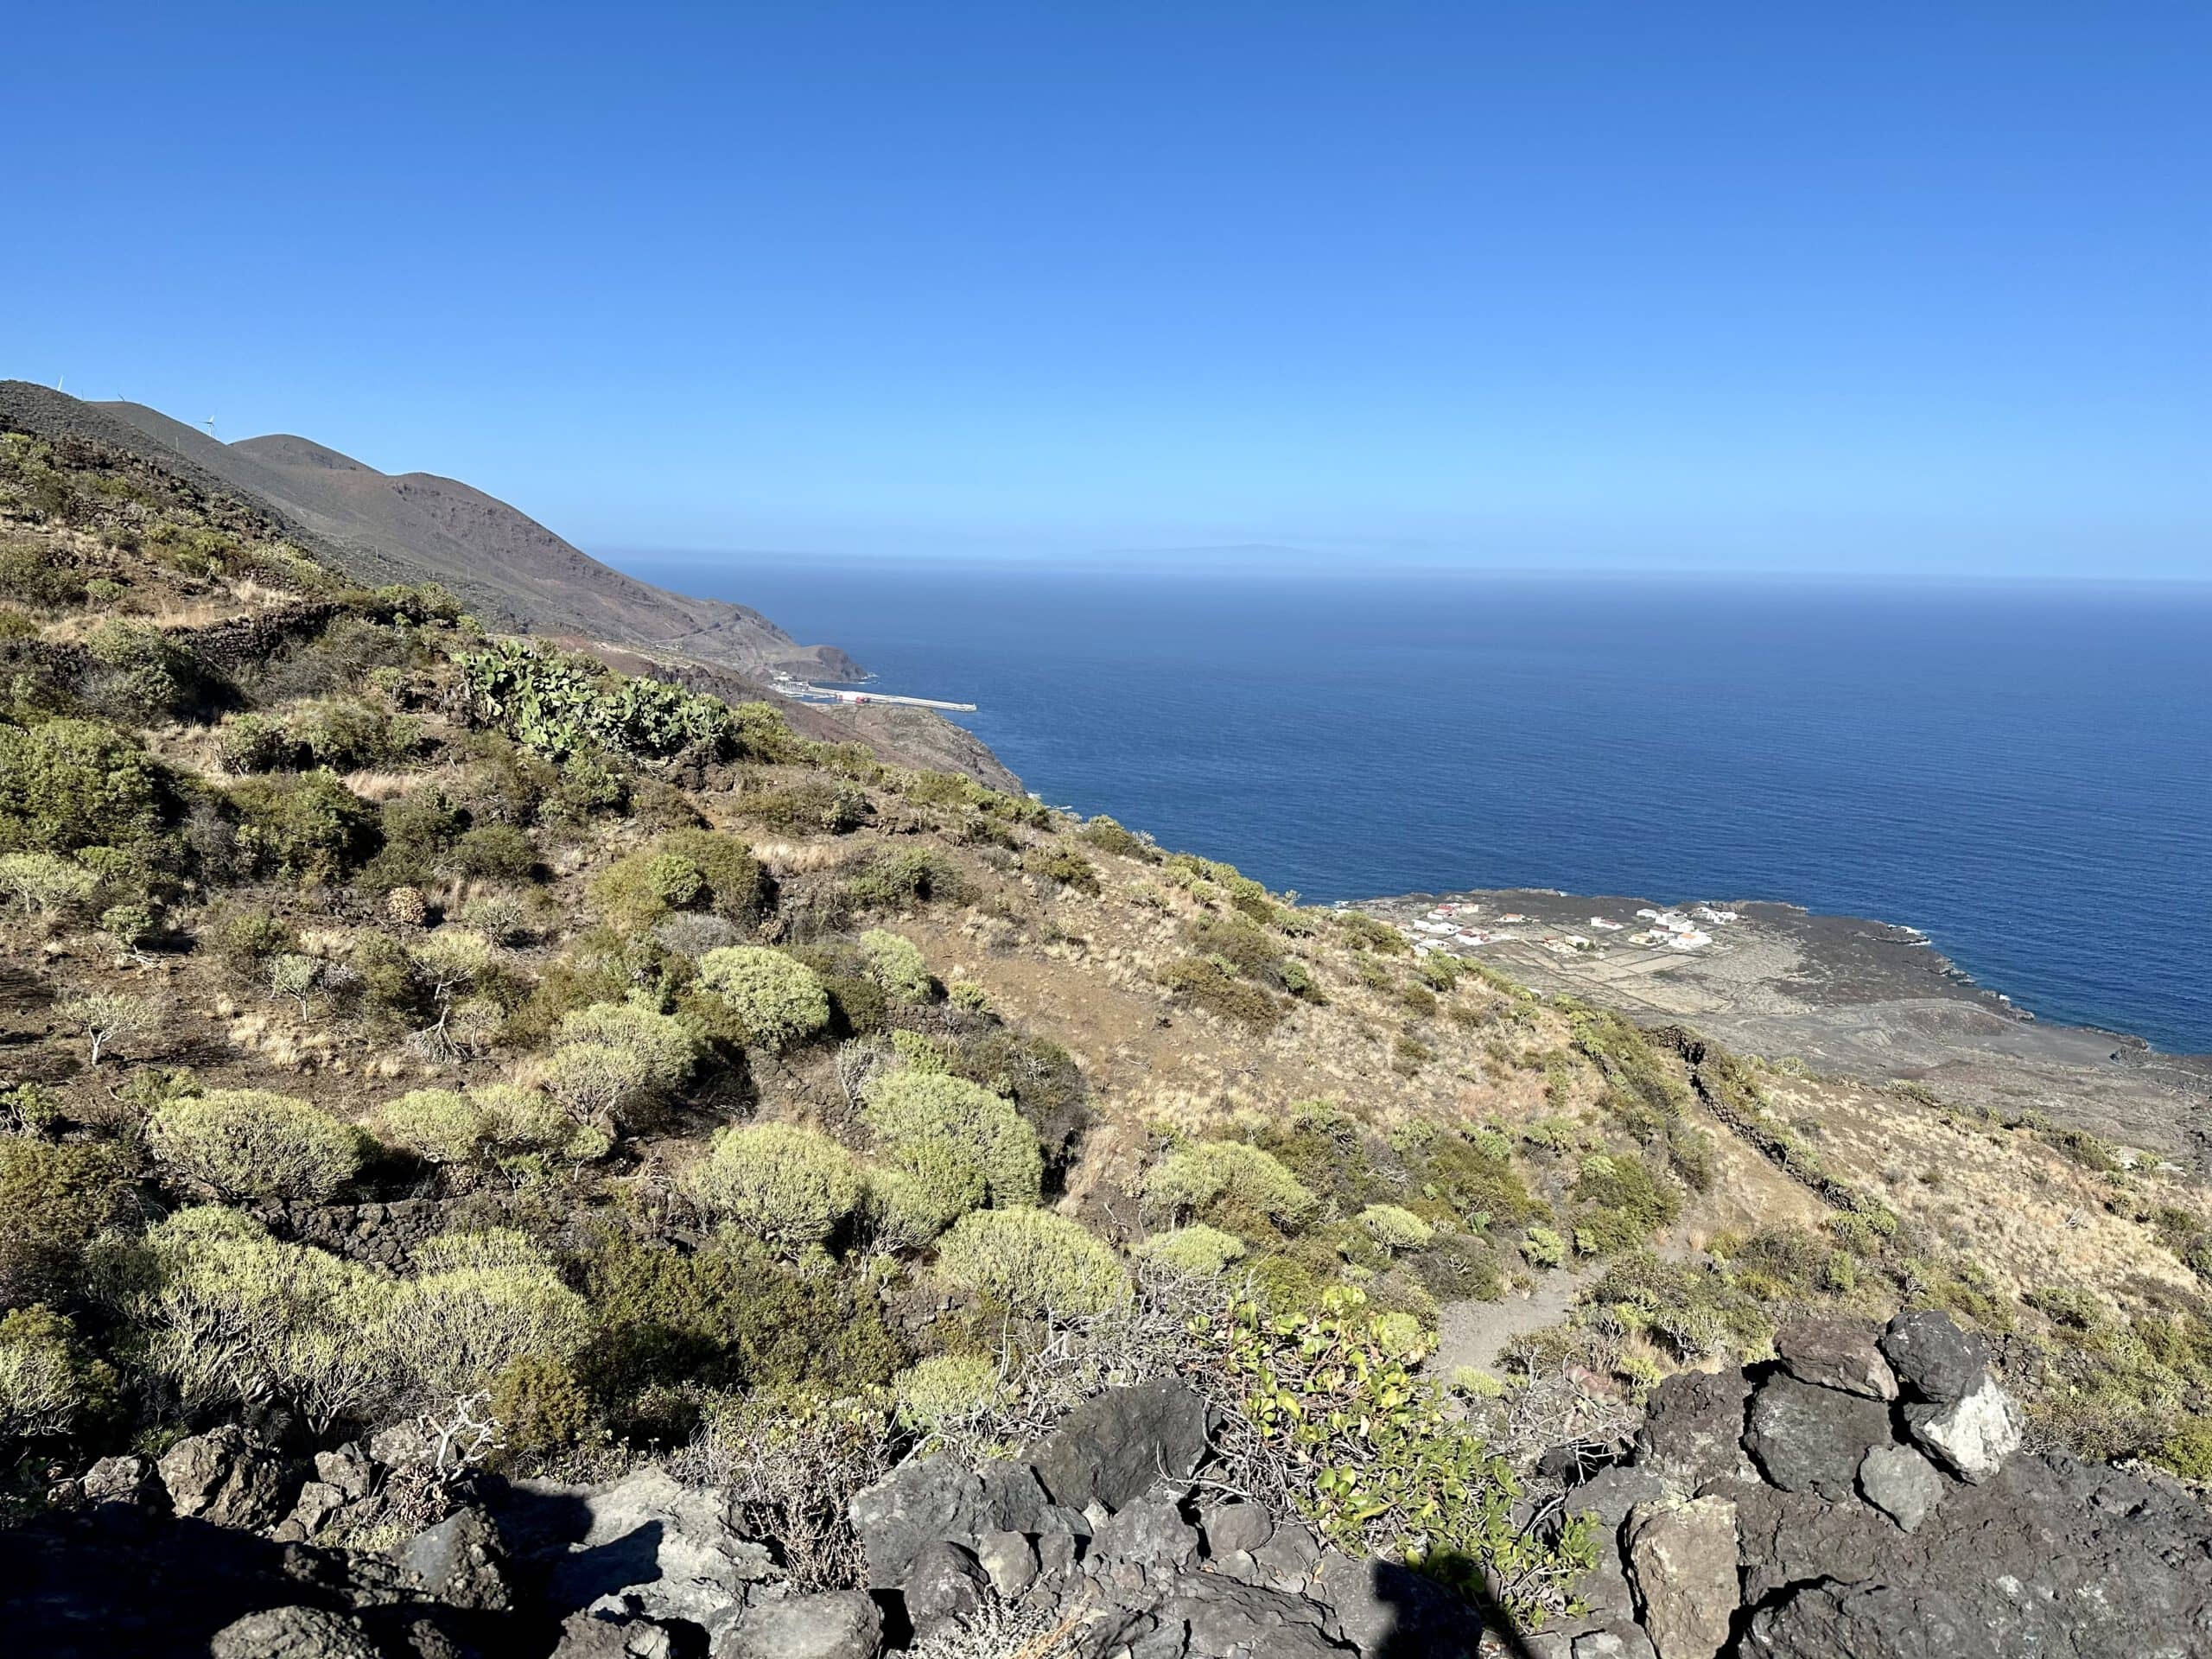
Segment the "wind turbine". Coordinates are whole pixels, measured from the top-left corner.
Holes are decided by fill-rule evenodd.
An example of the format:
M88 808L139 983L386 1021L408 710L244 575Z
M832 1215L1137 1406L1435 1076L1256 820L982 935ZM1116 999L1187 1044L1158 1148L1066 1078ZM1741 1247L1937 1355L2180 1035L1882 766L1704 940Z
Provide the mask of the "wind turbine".
M200 423L207 429L208 435L212 440L215 440L216 436L214 418L211 416Z

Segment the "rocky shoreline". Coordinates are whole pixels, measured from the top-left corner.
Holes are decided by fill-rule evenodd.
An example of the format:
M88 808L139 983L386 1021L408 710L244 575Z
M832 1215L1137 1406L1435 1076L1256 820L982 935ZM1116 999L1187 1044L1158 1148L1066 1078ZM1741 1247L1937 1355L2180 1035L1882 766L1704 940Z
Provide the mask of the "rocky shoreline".
M1688 1023L1739 1051L1866 1082L1920 1084L1963 1104L2014 1112L2031 1109L2062 1123L2198 1168L2212 1170L2212 1056L2169 1056L2132 1035L2039 1020L1967 976L1910 927L1759 900L1667 908L1633 896L1569 894L1541 889L1491 889L1379 899L1349 906L1396 925L1420 944L1485 963L1547 994L1569 994L1645 1022ZM1688 949L1628 941L1650 927L1649 913L1683 915L1708 942ZM1434 931L1436 912L1454 906L1442 922L1463 925L1460 938Z

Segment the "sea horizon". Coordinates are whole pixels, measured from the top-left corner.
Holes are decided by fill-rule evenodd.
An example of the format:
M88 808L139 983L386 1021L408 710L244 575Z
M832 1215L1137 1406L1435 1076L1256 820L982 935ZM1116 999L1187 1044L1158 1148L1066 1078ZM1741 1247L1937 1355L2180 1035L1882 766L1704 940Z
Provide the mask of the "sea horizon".
M2185 922L2212 910L2212 585L2153 581L1725 574L1192 570L1185 573L879 562L620 556L645 579L753 606L802 641L849 650L882 690L977 702L960 721L1046 801L1114 817L1320 902L1491 887L1637 894L1661 902L1762 899L1916 927L1967 975L2038 1018L2139 1036L2166 1052L2212 1053L2212 942Z

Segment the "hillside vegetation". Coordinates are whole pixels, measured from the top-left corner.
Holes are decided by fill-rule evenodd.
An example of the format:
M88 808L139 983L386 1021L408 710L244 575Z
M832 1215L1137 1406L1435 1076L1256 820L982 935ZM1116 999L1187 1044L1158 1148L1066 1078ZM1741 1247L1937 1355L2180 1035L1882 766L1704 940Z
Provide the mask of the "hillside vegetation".
M2045 1437L2212 1478L2212 1204L2180 1173L2042 1123L1965 1116L1924 1093L1799 1076L1519 987L1122 827L796 734L783 716L486 632L437 588L351 586L245 504L99 442L0 433L0 1422L10 1504L35 1507L54 1472L275 1412L321 1446L405 1421L473 1425L466 1461L581 1476L673 1452L710 1478L738 1446L810 1447L805 1459L737 1459L813 1584L841 1582L842 1498L912 1446L1011 1446L1108 1382L1178 1370L1230 1418L1240 1475L1349 1547L1395 1553L1535 1618L1560 1604L1586 1541L1542 1522L1535 1452L1615 1432L1669 1372L1767 1354L1777 1322L1804 1308L1939 1305L1991 1335ZM1567 1318L1459 1370L1439 1337L1528 1292L1573 1284ZM396 1538L435 1512L435 1493L394 1493L383 1526Z

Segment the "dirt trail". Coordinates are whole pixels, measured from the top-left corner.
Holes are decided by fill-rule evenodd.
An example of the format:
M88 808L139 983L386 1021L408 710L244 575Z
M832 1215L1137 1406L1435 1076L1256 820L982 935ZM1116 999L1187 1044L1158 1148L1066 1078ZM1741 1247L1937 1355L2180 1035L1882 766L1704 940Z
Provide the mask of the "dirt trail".
M1454 1368L1464 1365L1494 1372L1502 1349L1514 1338L1550 1327L1562 1321L1584 1288L1601 1273L1600 1264L1592 1263L1574 1273L1548 1273L1530 1294L1510 1294L1500 1301L1463 1300L1444 1304L1440 1310L1440 1331L1438 1350L1427 1363L1431 1372L1447 1379Z

